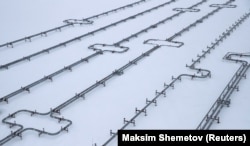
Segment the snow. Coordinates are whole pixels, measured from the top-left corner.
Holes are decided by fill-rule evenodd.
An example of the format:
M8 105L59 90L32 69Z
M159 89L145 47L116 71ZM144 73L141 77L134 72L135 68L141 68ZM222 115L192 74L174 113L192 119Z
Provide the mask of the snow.
M106 87L101 86L88 93L85 100L80 99L61 111L62 116L73 121L68 131L55 136L43 135L39 138L37 133L31 131L23 133L23 140L17 137L5 144L6 146L15 145L22 146L31 144L35 146L48 145L92 145L96 143L101 146L110 136L110 129L114 132L123 126L123 118L129 119L134 116L136 107L140 109L145 106L146 98L153 99L155 95L155 90L162 91L164 83L170 83L172 78L184 73L193 74L185 65L190 64L192 59L196 59L197 54L201 54L203 50L246 12L249 12L250 4L249 0L237 0L231 4L236 4L238 8L224 8L173 41L184 42L183 46L179 48L163 46L159 49L133 66L124 71L124 74L113 78L106 83ZM227 52L249 53L250 44L247 38L250 31L250 20L249 18L203 60L196 67L207 69L212 72L212 78L196 79L183 78L181 82L177 82L174 89L167 90L166 98L160 97L155 108L152 104L147 110L147 117L139 116L136 120L136 126L131 125L126 129L195 129L225 87L240 65L235 63L223 60L223 58ZM31 93L22 93L11 98L8 104L0 102L0 119L5 118L9 114L21 109L35 110L43 113L48 111L87 88L130 61L153 47L153 45L143 44L144 40L153 39L164 40L213 10L209 5L216 3L225 3L227 0L210 0L202 5L198 6L199 12L187 12L155 28L122 45L130 48L126 53L118 54L107 52L73 68L72 72L68 71L54 78L53 82L47 81L31 89ZM195 0L190 1L178 0L178 1L154 11L106 30L65 47L59 48L47 54L32 58L30 62L25 61L11 67L7 70L0 70L0 97L4 96L51 73L56 71L82 58L95 53L87 47L97 43L112 44L161 20L176 13L173 8L185 8L201 1ZM0 44L52 28L61 25L63 20L71 18L81 19L134 2L135 0L118 1L78 0L56 0L52 1L44 0L27 0L19 1L9 0L0 2L0 16L1 20L0 35ZM93 25L85 25L68 28L60 32L50 34L48 37L38 38L26 43L19 43L12 48L0 47L0 64L4 64L19 58L36 52L130 16L168 1L166 0L149 0L148 2L114 13L95 19ZM240 91L232 93L231 104L229 108L223 108L220 114L220 124L214 123L211 129L250 129L249 125L250 117L246 116L249 111L249 70L246 78L239 83ZM25 114L21 114L13 120L27 127L43 129L50 131L58 131L64 123L59 123L48 116L30 116ZM15 127L10 130L6 124L0 123L0 140L15 130ZM114 139L110 145L118 145Z

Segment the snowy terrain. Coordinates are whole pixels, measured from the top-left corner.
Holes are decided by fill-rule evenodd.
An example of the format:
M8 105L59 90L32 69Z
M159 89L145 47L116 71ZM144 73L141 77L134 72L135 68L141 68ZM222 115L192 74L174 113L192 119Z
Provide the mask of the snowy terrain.
M106 86L98 87L86 95L85 100L79 99L62 110L60 115L74 122L69 128L69 132L63 132L54 136L42 135L38 138L38 133L31 131L24 132L21 139L17 137L7 142L5 146L26 146L31 144L35 146L51 145L60 145L91 146L95 144L99 146L110 138L110 130L115 132L123 126L123 118L130 119L135 115L135 108L142 109L145 105L147 99L154 99L156 90L162 91L164 83L169 84L172 80L172 76L176 77L181 74L194 74L195 72L187 68L185 64L189 64L209 45L241 17L246 13L250 13L250 0L237 0L231 5L237 5L237 8L224 8L178 37L173 41L184 42L183 46L179 48L163 46L134 65L125 70L123 75L114 77L106 82ZM130 125L125 129L196 129L203 118L221 93L240 65L223 59L228 52L243 53L250 53L249 33L250 29L250 16L221 43L195 67L211 70L211 78L196 79L184 78L176 83L174 89L166 90L166 98L162 97L158 98L156 106L152 105L147 108L147 116L140 115L136 120L136 126ZM131 48L126 52L118 54L107 52L75 67L71 71L67 71L53 78L53 82L47 81L31 89L30 93L24 92L9 99L9 103L0 102L0 119L2 120L10 114L22 109L35 110L41 113L48 112L70 98L79 93L148 50L155 46L142 43L146 40L151 39L165 40L215 9L215 7L208 7L212 4L223 4L229 0L210 0L196 7L200 12L186 12L145 33L121 45ZM29 61L24 61L4 69L0 69L0 98L66 66L95 52L87 47L96 43L113 44L149 26L177 13L173 8L188 8L202 0L177 0L175 2L143 15L85 38L71 44L33 58ZM132 3L137 0L116 1L112 0L50 0L24 0L20 1L10 0L1 0L0 5L0 16L1 20L0 29L0 45L8 42L62 25L64 19L81 19ZM95 19L93 25L77 25L64 29L60 32L51 33L46 37L38 37L29 42L18 43L12 47L0 47L0 65L4 64L42 50L94 30L167 2L169 0L149 0L138 5ZM239 86L239 92L232 92L230 108L224 107L219 115L220 123L215 122L210 129L250 129L250 117L246 115L250 110L250 93L249 89L250 81L250 70L246 74L247 78L240 81ZM9 121L20 124L27 128L35 128L52 132L58 131L65 123L60 123L48 116L31 116L27 114L21 114ZM18 128L10 128L6 124L0 122L0 141ZM109 145L116 146L117 142L115 138ZM250 58L241 58L249 62Z

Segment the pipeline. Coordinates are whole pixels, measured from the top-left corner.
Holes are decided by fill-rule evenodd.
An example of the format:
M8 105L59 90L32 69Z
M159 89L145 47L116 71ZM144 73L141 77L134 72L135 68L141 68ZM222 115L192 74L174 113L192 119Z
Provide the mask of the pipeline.
M208 130L212 125L214 121L217 121L217 123L220 123L220 119L218 116L224 106L230 107L229 106L231 102L230 97L235 90L239 91L239 89L238 85L241 80L243 77L246 78L246 72L249 68L250 66L248 62L246 61L241 60L237 59L232 59L232 56L245 57L250 57L250 55L239 53L228 53L223 59L231 61L237 63L241 63L241 65L237 71L235 73L229 82L224 89L215 102L209 110L198 126L197 129L198 130Z
M72 19L64 20L63 22L67 24L60 26L35 34L19 39L3 44L0 45L0 49L2 47L9 47L13 48L14 46L14 44L22 42L31 42L31 39L36 37L40 37L47 36L49 33L54 32L60 32L61 30L70 26L74 26L76 24L82 25L85 24L93 24L93 19L96 19L114 12L116 12L120 10L124 10L128 8L130 8L136 5L138 5L146 2L150 0L141 0L136 2L135 2L118 8L107 11L93 16L87 17L89 18L79 19Z
M44 82L48 80L52 81L54 77L66 71L72 71L72 68L82 63L87 62L88 62L88 60L92 58L102 54L105 52L119 53L123 53L127 51L129 48L120 45L123 43L129 42L131 39L136 38L140 35L144 33L147 33L149 30L157 28L160 25L170 20L172 20L176 17L180 16L180 15L186 13L184 12L179 12L158 22L144 29L121 40L117 42L112 45L102 44L95 44L88 47L88 48L98 52L91 54L91 55L69 65L49 75L47 75L42 78L19 89L0 98L0 102L4 102L3 101L8 103L8 100L13 97L19 94L28 91L26 92L30 92L30 88L31 88ZM100 49L96 48L96 46L100 46L100 45L104 47L107 46L113 46L122 50L124 51L103 51ZM206 0L202 0L202 1L189 7L188 9L191 9L208 1Z
M60 133L63 131L68 130L68 128L72 123L73 122L69 120L62 117L58 117L53 114L60 114L62 109L69 105L75 101L81 98L85 99L85 95L101 85L105 87L108 80L115 76L120 76L124 74L124 70L125 70L133 65L136 65L139 61L148 56L155 51L160 48L160 46L156 46L154 47L131 61L118 69L114 71L110 74L94 84L88 88L79 93L76 93L73 97L56 107L50 110L50 112L44 113L39 113L35 111L25 110L21 110L11 114L2 120L2 122L8 125L14 126L18 126L19 128L18 130L14 132L15 134L8 135L7 137L2 140L0 140L0 145L2 145L13 138L20 135L25 131L28 130L32 130L40 133L43 132L42 134L54 135L55 134ZM43 130L37 130L29 128L30 129L24 129L23 126L16 123L12 123L5 121L8 119L17 116L15 115L23 112L27 112L33 115L37 114L40 115L50 115L50 117L67 123L65 127L64 127L56 133L52 133L46 132ZM174 85L175 81L180 80L181 80L181 77L185 77L198 78L202 78L211 77L211 75L210 71L202 69L194 68L194 63L190 68L197 71L197 72L201 74L202 75L195 75L183 74L177 77L178 78L173 78L173 82L172 83L168 85L164 84L165 86L164 90L160 92L156 92L157 96L153 99L155 100L147 101L149 105L147 105L145 109L140 110L136 110L139 114L143 113L148 106L155 102L157 98L161 95L164 95L165 91L166 90L170 87L174 87ZM125 124L122 128L126 128L129 124L134 123L134 119L140 115L138 115L129 120L124 119ZM114 135L103 145L107 145L116 135ZM231 0L230 0L229 3L233 1ZM201 22L196 22L197 24ZM218 8L219 10L222 8Z
M26 60L30 61L32 59L30 58L36 57L39 55L46 53L48 53L53 50L57 49L60 47L66 47L67 45L76 41L80 41L84 38L89 36L93 36L95 34L99 32L104 31L109 28L117 26L119 24L127 22L128 20L132 20L140 16L142 16L147 13L149 13L153 11L168 5L177 1L178 0L172 0L170 1L169 1L154 7L146 10L142 12L138 13L134 15L118 21L105 26L95 30L82 35L78 36L74 38L58 44L54 46L48 48L37 52L24 57L5 64L0 66L0 69L8 69L10 65L11 66Z
M190 65L186 65L189 69L194 70L198 73L196 74L182 74L177 77L173 77L172 75L172 79L173 81L169 84L164 83L164 89L163 89L160 91L155 91L156 96L151 100L146 99L146 105L141 109L136 108L135 110L136 114L131 118L128 121L125 117L124 120L123 118L124 124L120 129L120 130L124 130L127 127L132 124L135 126L136 123L135 120L138 117L142 114L147 115L147 109L150 105L154 104L156 107L157 103L157 99L162 96L166 97L166 91L170 88L174 89L175 86L174 86L177 81L181 81L183 77L187 77L192 79L192 80L196 78L200 79L203 78L211 77L211 71L205 69L197 68L196 69L195 65L201 62L202 58L203 58L207 57L205 56L211 53L212 49L214 49L225 39L232 34L232 32L236 30L250 15L250 12L246 13L236 21L235 22L232 26L230 26L228 30L227 28L225 33L224 31L219 37L219 39L215 39L215 42L213 42L212 41L211 46L208 46L206 51L202 50L203 55L197 55L197 59L195 60L192 59L192 64ZM111 137L106 141L104 143L102 146L106 146L116 137L118 133L111 130L110 129L110 133ZM242 56L243 56L243 54L239 54ZM249 64L248 67L249 69Z

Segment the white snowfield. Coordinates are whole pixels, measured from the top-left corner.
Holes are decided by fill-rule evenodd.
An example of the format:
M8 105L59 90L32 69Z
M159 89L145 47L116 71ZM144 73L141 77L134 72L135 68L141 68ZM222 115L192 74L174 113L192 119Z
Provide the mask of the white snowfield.
M93 24L69 24L75 21L70 20L67 27L38 35L32 39L28 36L67 24L62 21L68 19L83 19L136 2L138 0L122 0L118 1L110 0L35 0L25 0L19 1L9 0L0 2L0 47L0 51L0 145L13 146L37 146L52 145L67 146L71 145L78 146L101 146L126 124L125 129L196 129L228 84L243 63L225 59L229 52L245 56L232 56L231 59L245 60L249 68L250 54L250 44L249 39L250 27L250 0L245 0L174 0L147 0L123 9L83 21L79 20L74 22L91 23ZM208 117L213 123L208 129L250 129L249 105L250 101L250 71L246 69L244 73L240 75L238 83L228 89L231 93L227 100L223 100L219 106L223 107L217 115ZM32 57L27 56L59 44L59 47ZM220 42L218 44L196 62L198 58L216 42ZM106 145L117 146L117 136ZM31 87L26 87L43 78L41 83ZM63 72L52 77L48 75L60 70ZM8 63L27 57L23 60L8 66ZM83 59L80 63L72 67L68 65ZM95 49L87 48L95 44L101 44ZM11 42L21 38L26 38L18 43ZM199 71L189 67L193 62L196 69L202 69ZM16 114L10 115L20 110L28 110ZM38 131L24 130L28 128L38 129ZM74 38L77 39L69 43L63 43ZM213 7L209 6L213 4L223 4ZM46 135L46 134L59 132L55 135ZM174 11L175 8L187 8ZM177 78L181 74L189 75ZM143 43L150 39L150 44ZM95 53L90 59L85 58ZM11 96L16 90L18 94ZM47 113L42 116L37 113ZM120 68L127 64L127 68ZM140 110L150 103L144 110ZM150 53L151 48L156 48ZM139 60L133 60L140 56ZM64 106L58 106L65 102ZM132 118L139 113L135 119ZM13 127L9 128L11 122ZM68 99L73 99L66 103ZM101 51L105 49L110 51Z

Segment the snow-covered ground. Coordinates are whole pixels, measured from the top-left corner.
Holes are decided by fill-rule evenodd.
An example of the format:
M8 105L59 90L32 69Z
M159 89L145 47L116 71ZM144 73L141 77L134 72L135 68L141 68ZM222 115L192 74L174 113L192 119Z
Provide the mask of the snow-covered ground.
M183 46L179 48L163 46L133 66L124 71L123 75L114 77L106 83L106 87L99 87L87 94L85 100L80 99L71 104L61 111L62 116L73 121L68 133L64 132L55 136L43 135L39 138L37 133L31 131L23 133L23 140L17 137L5 144L7 146L19 146L32 145L36 146L49 145L79 145L91 146L95 144L102 145L110 136L110 129L114 132L123 126L123 118L129 119L134 116L136 107L139 109L145 106L146 98L153 99L155 95L155 90L163 90L163 83L170 83L172 76L177 76L184 73L193 74L194 72L186 68L186 64L191 64L191 60L197 58L197 54L201 54L203 50L245 13L250 11L250 0L237 0L231 4L236 4L237 8L225 8L216 13L181 36L176 38L175 41L184 42ZM131 125L126 129L195 129L232 77L240 65L222 59L228 52L249 53L250 43L249 44L250 20L249 18L203 60L197 66L211 71L213 77L204 79L195 79L183 78L181 82L176 83L174 89L166 91L166 98L162 97L157 100L157 106L150 106L147 110L147 117L139 116L136 120L136 126ZM72 72L65 72L54 78L53 82L47 81L31 89L31 93L24 92L11 98L8 105L4 102L0 103L0 120L12 113L21 109L34 110L42 113L46 112L82 91L135 58L153 47L142 43L146 39L159 39L163 40L173 35L215 9L208 6L215 3L224 3L228 0L208 0L207 2L196 7L200 12L187 12L153 29L122 45L130 48L128 52L120 54L105 53L75 67ZM95 52L87 48L96 43L112 44L176 13L172 8L188 8L202 0L177 0L177 1L151 12L88 37L65 47L56 49L49 54L45 54L17 64L12 66L7 70L0 70L0 98L12 92L68 65ZM16 1L15 0L0 1L0 16L1 20L0 29L0 44L14 40L61 25L63 20L71 18L81 19L137 1L135 0L118 1L108 0L101 1L95 0L39 0L35 1L29 0ZM168 1L166 0L149 0L139 5L104 16L94 20L94 24L71 27L60 32L52 33L48 37L38 38L26 43L20 43L11 48L4 47L0 48L0 65L4 64L47 48L117 21L136 14ZM239 84L239 92L234 92L231 97L231 103L229 108L223 108L220 114L220 124L214 123L210 129L250 129L250 117L246 115L250 110L248 105L250 100L249 81L250 71L247 71L247 78L242 80ZM22 125L26 128L31 127L53 132L58 131L63 124L53 120L48 116L32 116L21 114L12 120ZM10 134L15 128L9 129L8 125L0 123L0 140ZM110 145L116 145L117 141L113 140Z

